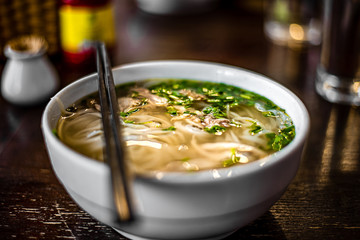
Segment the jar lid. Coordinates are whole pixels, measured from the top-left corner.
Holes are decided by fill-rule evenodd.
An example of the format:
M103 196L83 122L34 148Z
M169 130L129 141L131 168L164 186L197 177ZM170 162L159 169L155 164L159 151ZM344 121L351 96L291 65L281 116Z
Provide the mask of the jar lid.
M14 58L19 59L30 58L42 55L47 51L48 47L48 45L44 37L37 35L25 35L17 38L11 39L6 45L4 51L5 56L9 58Z

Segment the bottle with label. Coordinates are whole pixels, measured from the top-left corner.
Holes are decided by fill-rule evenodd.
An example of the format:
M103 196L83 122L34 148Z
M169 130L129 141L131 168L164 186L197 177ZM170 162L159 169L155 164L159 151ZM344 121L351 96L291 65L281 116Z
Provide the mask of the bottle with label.
M60 35L61 45L65 59L68 62L76 64L86 62L94 56L94 51L92 48L86 47L85 41L103 41L108 48L113 48L115 44L115 31L113 9L113 4L111 0L61 0L61 4L59 9L60 27Z

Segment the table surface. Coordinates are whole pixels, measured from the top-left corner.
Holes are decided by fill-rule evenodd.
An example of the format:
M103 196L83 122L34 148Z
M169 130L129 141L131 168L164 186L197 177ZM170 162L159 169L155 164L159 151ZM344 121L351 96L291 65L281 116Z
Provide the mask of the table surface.
M246 9L237 2L220 5L217 9L207 14L188 16L154 16L138 11L132 2L123 0L116 3L116 31L118 39L116 48L113 52L113 65L147 60L170 59L186 59L210 61L228 64L251 70L270 77L293 91L306 105L311 117L311 130L298 173L280 200L261 217L234 233L227 239L360 239L360 108L328 103L315 93L314 84L316 67L319 62L320 46L315 46L293 49L274 45L265 38L263 31L263 16L261 12ZM18 238L23 239L127 239L115 233L111 228L100 223L79 208L69 196L54 174L45 148L40 126L40 120L45 104L32 107L20 107L8 103L0 97L0 239ZM94 67L72 66L65 64L59 57L53 57L53 62L59 73L62 87L85 75L96 71ZM0 73L4 65L4 60L0 65Z

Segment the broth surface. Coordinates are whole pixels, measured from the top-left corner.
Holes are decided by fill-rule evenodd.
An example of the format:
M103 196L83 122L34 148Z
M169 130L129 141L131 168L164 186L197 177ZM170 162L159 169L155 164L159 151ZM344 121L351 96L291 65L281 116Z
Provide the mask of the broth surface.
M240 88L225 84L192 80L166 79L150 79L142 81L118 85L117 90L118 101L120 110L119 117L123 126L123 135L126 148L126 157L130 160L131 166L137 173L147 173L161 171L171 171L175 172L192 171L220 168L243 164L263 158L272 153L281 149L291 142L295 135L295 129L292 121L285 111L268 99L255 93ZM103 135L99 99L95 93L80 100L64 110L58 122L56 133L65 144L77 151L92 158L103 161Z

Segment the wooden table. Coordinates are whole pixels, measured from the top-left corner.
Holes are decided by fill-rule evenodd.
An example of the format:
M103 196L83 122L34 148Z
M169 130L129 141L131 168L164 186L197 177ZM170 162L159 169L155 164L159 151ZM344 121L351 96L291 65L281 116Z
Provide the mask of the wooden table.
M311 131L298 174L280 200L264 215L236 232L229 239L360 239L360 109L355 107L330 104L317 95L314 88L315 70L319 60L320 47L308 47L300 49L291 49L274 45L265 38L262 27L263 19L262 13L246 10L233 2L222 5L211 13L193 16L164 17L149 15L138 11L131 1L120 0L117 4L117 28L118 44L113 53L113 65L146 60L167 59L192 59L219 62L245 68L270 77L287 87L299 96L309 110L311 118ZM95 220L76 205L66 192L54 174L45 148L40 127L40 119L45 106L23 107L15 106L0 98L0 239L125 239L106 226ZM95 71L95 68L78 66L72 67L65 64L60 58L54 57L53 62L59 73L63 87L80 77ZM3 68L5 62L1 62L0 72Z

